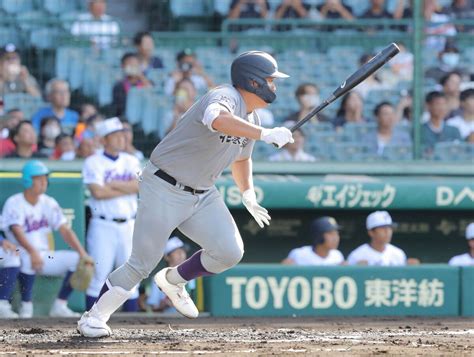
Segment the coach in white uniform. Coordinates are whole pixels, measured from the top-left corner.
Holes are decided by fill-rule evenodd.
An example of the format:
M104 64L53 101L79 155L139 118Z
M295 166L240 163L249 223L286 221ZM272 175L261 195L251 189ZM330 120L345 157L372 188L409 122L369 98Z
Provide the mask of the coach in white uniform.
M340 227L334 218L325 216L317 219L312 222L310 230L312 245L305 246L291 250L287 258L282 261L282 264L295 265L306 265L323 266L340 265L344 263L344 258L342 253L337 249L340 241L339 231Z
M111 118L97 124L96 128L97 134L103 138L104 151L88 157L85 161L83 169L83 180L89 189L92 197L89 202L92 216L87 233L87 248L89 253L96 262L95 274L87 291L86 301L87 309L90 309L96 300L107 277L113 269L125 263L131 254L133 230L137 208L138 183L137 179L140 168L139 160L134 156L121 151L125 149L125 138L121 121L117 118ZM135 287L129 300L124 306L124 311L138 311L138 291Z
M460 255L455 256L450 259L448 264L452 266L474 266L474 222L471 222L466 228L465 234L468 245L468 252Z
M131 289L150 274L161 259L169 236L176 228L203 248L178 266L165 268L155 275L154 281L169 298L178 312L189 318L197 318L198 310L185 288L186 283L200 276L220 273L236 265L244 255L243 243L237 226L215 184L225 168L231 166L234 181L242 194L242 203L262 228L269 223L270 217L265 209L258 204L253 186L251 153L256 139L281 147L294 141L290 130L282 127L267 129L261 127L256 109L265 107L276 99L276 87L275 78L287 78L286 74L279 72L275 58L261 51L251 51L242 54L233 61L231 68L232 85L222 85L210 91L201 98L181 117L176 126L155 148L140 181L140 200L134 232L132 253L128 261L109 275L99 299L89 311L85 313L78 323L78 329L83 336L98 337L110 335L111 331L106 323L112 314L130 295Z
M407 258L405 253L399 248L390 243L392 238L394 224L390 215L387 211L377 211L370 214L366 220L366 226L370 239L370 243L366 243L353 250L349 255L347 260L349 265L389 266L403 266L407 264Z

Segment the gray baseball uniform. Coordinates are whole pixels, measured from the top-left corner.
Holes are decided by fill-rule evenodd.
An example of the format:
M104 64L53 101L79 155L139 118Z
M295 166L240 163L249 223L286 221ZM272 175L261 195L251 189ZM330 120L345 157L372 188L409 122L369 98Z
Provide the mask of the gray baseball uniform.
M246 138L228 136L212 129L212 122L204 120L206 109L211 106L226 110L247 121L260 125L260 121L255 112L247 115L245 103L239 92L229 84L211 90L191 107L178 122L177 126L156 147L140 179L139 204L134 231L132 253L127 263L112 273L109 278L111 284L129 290L149 275L161 259L165 245L172 231L177 228L204 249L201 258L202 264L208 272L218 273L230 268L239 262L243 254L243 244L240 234L232 217L214 183L225 168L237 159L243 159L251 156L254 141ZM178 182L174 186L154 174L159 168ZM183 191L182 186L208 191L199 194Z

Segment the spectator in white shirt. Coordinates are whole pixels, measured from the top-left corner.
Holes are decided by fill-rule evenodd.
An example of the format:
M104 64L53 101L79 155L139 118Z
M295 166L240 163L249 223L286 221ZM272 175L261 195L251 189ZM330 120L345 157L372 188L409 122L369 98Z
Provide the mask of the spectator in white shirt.
M291 250L287 258L282 261L282 264L291 265L317 265L321 266L338 265L344 264L344 258L341 252L337 250L340 241L339 230L341 228L333 217L326 217L321 217L313 221L310 229L310 233L313 244Z
M310 154L306 153L304 150L305 137L303 131L300 129L298 129L293 132L294 143L290 143L286 145L276 153L269 157L269 161L276 162L286 161L301 162L312 162L316 161L316 158ZM292 126L293 122L285 122L284 126L288 128Z
M468 245L468 252L460 255L455 256L450 259L448 264L452 266L474 266L474 221L466 227L466 238Z
M72 24L71 31L72 35L89 37L93 45L99 49L104 49L109 48L111 44L117 42L117 37L120 33L120 28L118 23L110 16L106 14L107 3L106 0L89 0L89 13L80 14L77 20Z
M370 243L366 243L360 246L350 253L347 260L349 265L389 266L403 266L409 264L419 264L419 260L412 258L408 260L405 253L401 249L390 244L392 237L394 224L390 215L387 211L377 211L372 213L367 217L366 226L370 239Z
M447 121L447 124L456 127L459 131L463 140L467 140L468 136L474 131L474 88L469 88L461 92L460 96L461 104L461 112L459 115L452 118Z

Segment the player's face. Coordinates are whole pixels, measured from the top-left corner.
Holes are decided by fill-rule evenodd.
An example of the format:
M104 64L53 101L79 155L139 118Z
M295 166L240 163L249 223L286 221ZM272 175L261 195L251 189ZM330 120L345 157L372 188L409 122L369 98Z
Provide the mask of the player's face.
M383 227L379 227L375 228L370 231L369 230L369 234L374 241L378 243L382 243L387 244L391 242L392 234L393 234L393 230L391 226L385 226Z
M106 136L105 139L105 145L108 150L118 152L123 151L125 148L125 136L123 132L124 131L117 131Z
M471 250L474 250L474 239L470 239L469 241L468 239L468 245Z
M340 239L339 232L336 230L332 230L334 231L325 232L324 235L325 243L328 249L337 249L339 245Z
M43 176L37 176L33 177L33 185L31 189L33 193L37 194L38 195L42 194L46 192L48 183L48 179L46 175L41 175Z

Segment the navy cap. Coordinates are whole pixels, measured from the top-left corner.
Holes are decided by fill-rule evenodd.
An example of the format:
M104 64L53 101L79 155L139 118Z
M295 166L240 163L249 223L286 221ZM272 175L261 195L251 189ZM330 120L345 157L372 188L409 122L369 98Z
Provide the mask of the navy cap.
M313 237L320 234L327 232L341 229L341 226L338 225L336 220L333 217L325 216L317 219L312 222L310 230Z

